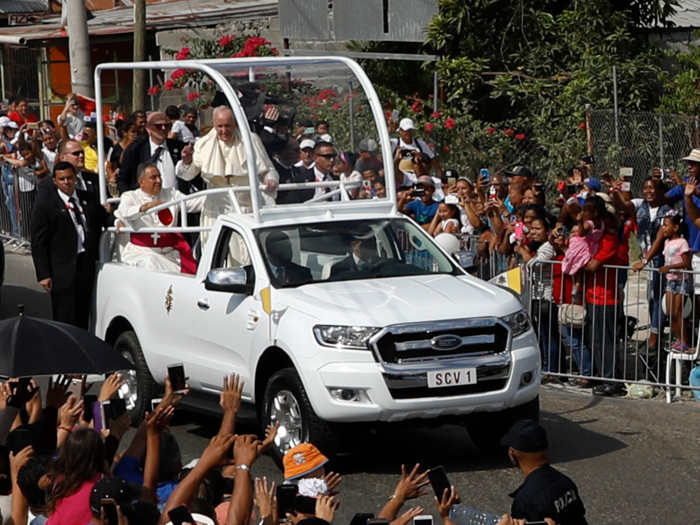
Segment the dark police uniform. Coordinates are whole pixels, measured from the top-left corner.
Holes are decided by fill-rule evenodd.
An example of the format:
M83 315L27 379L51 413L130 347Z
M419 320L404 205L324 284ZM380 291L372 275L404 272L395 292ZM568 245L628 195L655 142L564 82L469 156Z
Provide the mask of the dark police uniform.
M575 483L569 478L547 463L531 472L520 487L509 496L513 498L511 510L511 517L531 521L543 521L546 517L551 518L559 525L587 525L584 506L581 500Z

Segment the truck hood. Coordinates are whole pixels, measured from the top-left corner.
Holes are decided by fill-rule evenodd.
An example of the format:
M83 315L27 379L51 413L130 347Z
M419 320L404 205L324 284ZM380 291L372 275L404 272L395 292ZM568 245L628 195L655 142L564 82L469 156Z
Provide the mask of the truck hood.
M294 288L281 289L273 292L273 308L277 310L286 306L313 317L323 324L374 326L383 326L391 324L450 319L508 315L522 308L517 299L510 293L486 282L469 276L435 275L420 275L325 283L317 283Z

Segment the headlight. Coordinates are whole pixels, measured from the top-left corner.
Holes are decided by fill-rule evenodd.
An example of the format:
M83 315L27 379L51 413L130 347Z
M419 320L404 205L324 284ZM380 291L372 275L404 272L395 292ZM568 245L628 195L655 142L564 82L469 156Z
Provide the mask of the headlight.
M523 309L501 319L510 327L513 338L523 334L531 328L531 324L529 316Z
M320 345L333 347L364 350L368 348L367 344L370 338L381 329L374 327L350 326L337 326L319 325L314 327L314 334Z

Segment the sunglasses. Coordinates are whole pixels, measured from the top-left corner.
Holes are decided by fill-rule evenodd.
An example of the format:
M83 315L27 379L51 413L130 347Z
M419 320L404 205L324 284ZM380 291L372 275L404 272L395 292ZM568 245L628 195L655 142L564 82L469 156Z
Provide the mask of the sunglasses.
M84 155L84 151L81 149L82 150L78 150L70 152L66 152L66 154L72 155L78 157L76 156Z
M154 128L161 129L168 129L171 127L171 123L154 123L150 125Z
M326 159L331 160L335 159L337 156L337 154L319 154L315 155L318 157L322 157Z

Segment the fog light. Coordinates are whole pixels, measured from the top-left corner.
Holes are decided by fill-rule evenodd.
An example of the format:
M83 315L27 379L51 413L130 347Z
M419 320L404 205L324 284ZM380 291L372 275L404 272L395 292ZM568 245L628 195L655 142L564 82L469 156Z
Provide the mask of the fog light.
M338 388L334 389L329 389L331 395L334 399L338 401L354 403L355 402L361 402L365 401L366 394L363 390L344 388Z
M533 380L534 376L533 372L530 371L523 374L521 378L521 385L525 385L530 384Z

